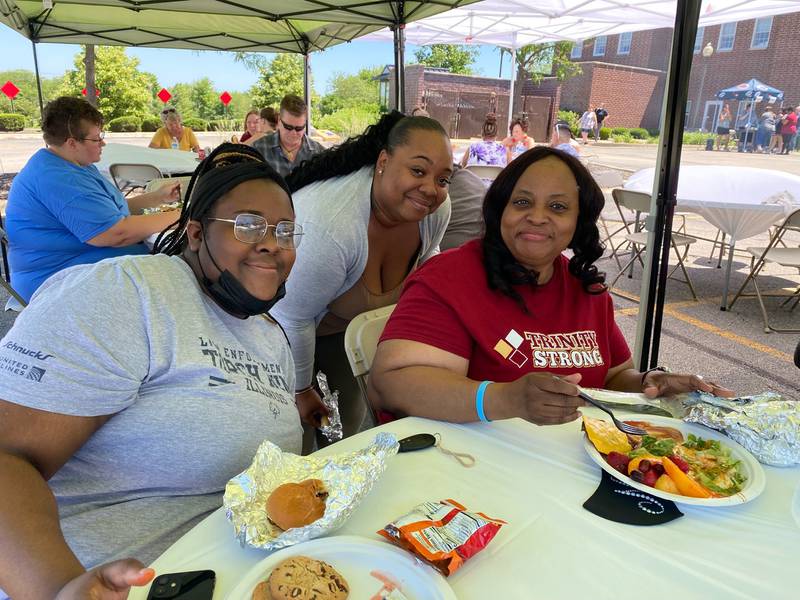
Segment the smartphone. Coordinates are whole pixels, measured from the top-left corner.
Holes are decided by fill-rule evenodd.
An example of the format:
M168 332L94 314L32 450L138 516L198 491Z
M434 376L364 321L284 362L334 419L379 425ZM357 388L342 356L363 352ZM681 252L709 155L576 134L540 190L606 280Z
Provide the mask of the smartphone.
M196 571L158 575L152 583L147 599L202 600L212 600L215 583L215 573L211 570Z

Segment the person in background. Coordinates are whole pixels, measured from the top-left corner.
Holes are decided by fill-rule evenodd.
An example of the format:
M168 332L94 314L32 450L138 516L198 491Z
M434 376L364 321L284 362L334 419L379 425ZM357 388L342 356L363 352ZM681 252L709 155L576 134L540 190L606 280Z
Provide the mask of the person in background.
M527 119L518 118L513 120L509 127L510 135L503 140L503 144L506 149L506 165L523 153L534 146L534 139L527 134L529 124Z
M768 105L762 114L759 120L758 129L756 135L756 152L768 153L767 149L770 144L770 141L775 131L776 116L771 106Z
M278 115L274 108L270 107L262 108L259 114L259 122L258 131L245 141L241 141L246 145L251 146L258 140L276 131Z
M454 165L454 171L451 178L448 192L451 206L451 213L449 222L440 245L442 251L457 247L473 239L480 237L483 232L483 223L481 208L488 184L480 177L471 171L458 165Z
M321 144L311 139L306 135L307 125L307 104L298 96L289 94L281 100L277 129L274 133L268 134L254 142L252 146L262 154L267 162L283 177L287 177L291 171L299 165L324 149Z
M364 133L318 155L294 171L287 180L292 191L299 223L305 232L285 298L276 305L273 314L285 330L290 341L297 371L296 403L306 422L326 412L314 384L314 375L319 369L327 375L331 390L337 390L345 436L358 432L366 413L366 405L344 352L344 333L349 321L359 314L395 303L406 278L418 265L437 253L451 213L447 194L454 167L449 137L438 122L426 117L408 117L394 110L366 129ZM304 448L309 451L314 440L309 429Z
M580 417L579 386L643 393L651 397L697 390L728 396L733 392L692 375L679 375L651 369L643 373L634 368L629 348L615 320L613 302L595 263L604 254L596 222L604 206L604 195L586 168L572 156L542 145L524 154L502 171L487 192L483 207L485 236L431 259L410 277L380 339L367 384L374 407L398 416L410 415L455 422L483 421L520 417L541 425L565 423ZM562 253L571 248L571 259Z
M783 119L783 123L781 128L782 144L782 149L779 154L788 155L793 148L795 136L797 132L798 114L795 108L790 106L787 111Z
M124 198L118 189L102 175L94 164L99 161L105 145L102 114L83 98L60 97L45 106L41 127L46 147L37 151L14 179L9 193L5 225L9 241L9 258L13 285L26 302L48 277L68 267L95 262L120 255L149 253L142 240L176 222L176 213L135 214L146 208L180 200L180 184L176 182L150 193Z
M770 154L776 152L780 154L783 146L783 139L781 134L781 130L787 111L785 108L781 108L779 113L776 117L775 122L775 130L770 139L769 147L767 149L767 153Z
M430 115L427 110L420 106L415 106L412 110L411 112L411 116L417 116L430 117Z
M716 150L720 150L723 146L725 151L729 150L728 145L730 138L730 130L732 122L732 117L729 104L725 103L718 117L716 131Z
M259 111L255 109L251 109L246 115L244 124L246 129L239 139L239 143L244 143L260 132L262 127L262 124Z
M5 375L0 380L0 588L12 598L122 599L131 585L146 585L154 576L153 570L143 568L206 516L220 507L227 481L246 468L265 438L287 452L301 451L301 425L294 399L294 366L286 337L267 311L280 295L293 264L299 236L289 193L284 181L250 148L223 143L200 164L189 185L190 200L182 210L178 227L162 235L155 255L122 257L67 270L48 280L0 343L0 363L15 363L34 376ZM35 354L20 355L20 347L36 349Z
M604 103L600 103L598 107L594 110L596 117L596 125L594 129L594 136L595 142L598 142L600 138L600 131L609 114L604 105Z
M464 154L461 161L461 166L474 165L485 165L506 166L506 150L503 144L496 140L497 134L497 121L495 113L488 113L482 127L482 141L472 143Z
M557 121L554 127L550 146L578 158L580 158L580 147L574 139L568 123L565 121Z
M161 118L164 125L156 131L149 144L149 148L162 149L176 149L187 151L199 152L200 148L199 143L194 133L191 128L183 126L181 117L175 108L165 108L161 113Z
M582 141L584 145L588 144L588 137L589 133L594 131L597 126L597 117L595 112L590 108L583 113L580 119L579 125L581 134Z

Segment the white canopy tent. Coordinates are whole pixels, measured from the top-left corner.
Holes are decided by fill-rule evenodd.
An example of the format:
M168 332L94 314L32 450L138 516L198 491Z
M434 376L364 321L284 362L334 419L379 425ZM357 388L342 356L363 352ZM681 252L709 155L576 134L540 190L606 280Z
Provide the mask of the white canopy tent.
M370 32L389 27L399 36L399 30L407 23L475 2L474 0L206 0L0 0L0 22L32 40L38 81L38 60L36 56L36 43L65 43L228 51L269 52L291 52L305 55L358 38ZM397 69L397 76L402 78L402 69Z

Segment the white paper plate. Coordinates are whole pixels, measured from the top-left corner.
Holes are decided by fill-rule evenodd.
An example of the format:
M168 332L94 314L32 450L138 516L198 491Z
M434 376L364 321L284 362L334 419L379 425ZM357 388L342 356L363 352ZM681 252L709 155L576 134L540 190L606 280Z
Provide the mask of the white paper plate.
M368 599L381 588L381 582L369 573L374 570L382 572L398 583L403 594L410 600L457 600L456 596L442 575L407 552L388 543L355 536L334 536L313 540L277 551L253 567L227 596L226 600L250 600L254 589L259 582L266 580L273 569L287 558L300 555L327 562L337 570L347 581L350 587L350 597L354 600Z
M584 447L591 458L608 473L632 487L656 497L669 500L678 503L713 507L737 505L745 503L759 496L765 487L765 475L761 465L746 449L720 432L692 423L687 423L677 419L646 415L635 417L626 417L626 420L638 420L648 422L656 426L672 427L682 432L685 438L691 433L704 439L715 439L731 450L732 455L740 461L741 470L747 479L741 492L725 498L696 498L664 492L636 481L614 469L596 449L584 431Z

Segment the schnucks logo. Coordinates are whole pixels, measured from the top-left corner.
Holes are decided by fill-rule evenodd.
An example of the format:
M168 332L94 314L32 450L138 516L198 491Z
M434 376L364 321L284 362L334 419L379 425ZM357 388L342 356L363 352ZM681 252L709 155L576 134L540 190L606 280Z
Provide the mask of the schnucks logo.
M41 351L26 348L22 346L18 345L12 341L7 341L3 347L35 359L44 361L50 358L55 355L42 353Z

